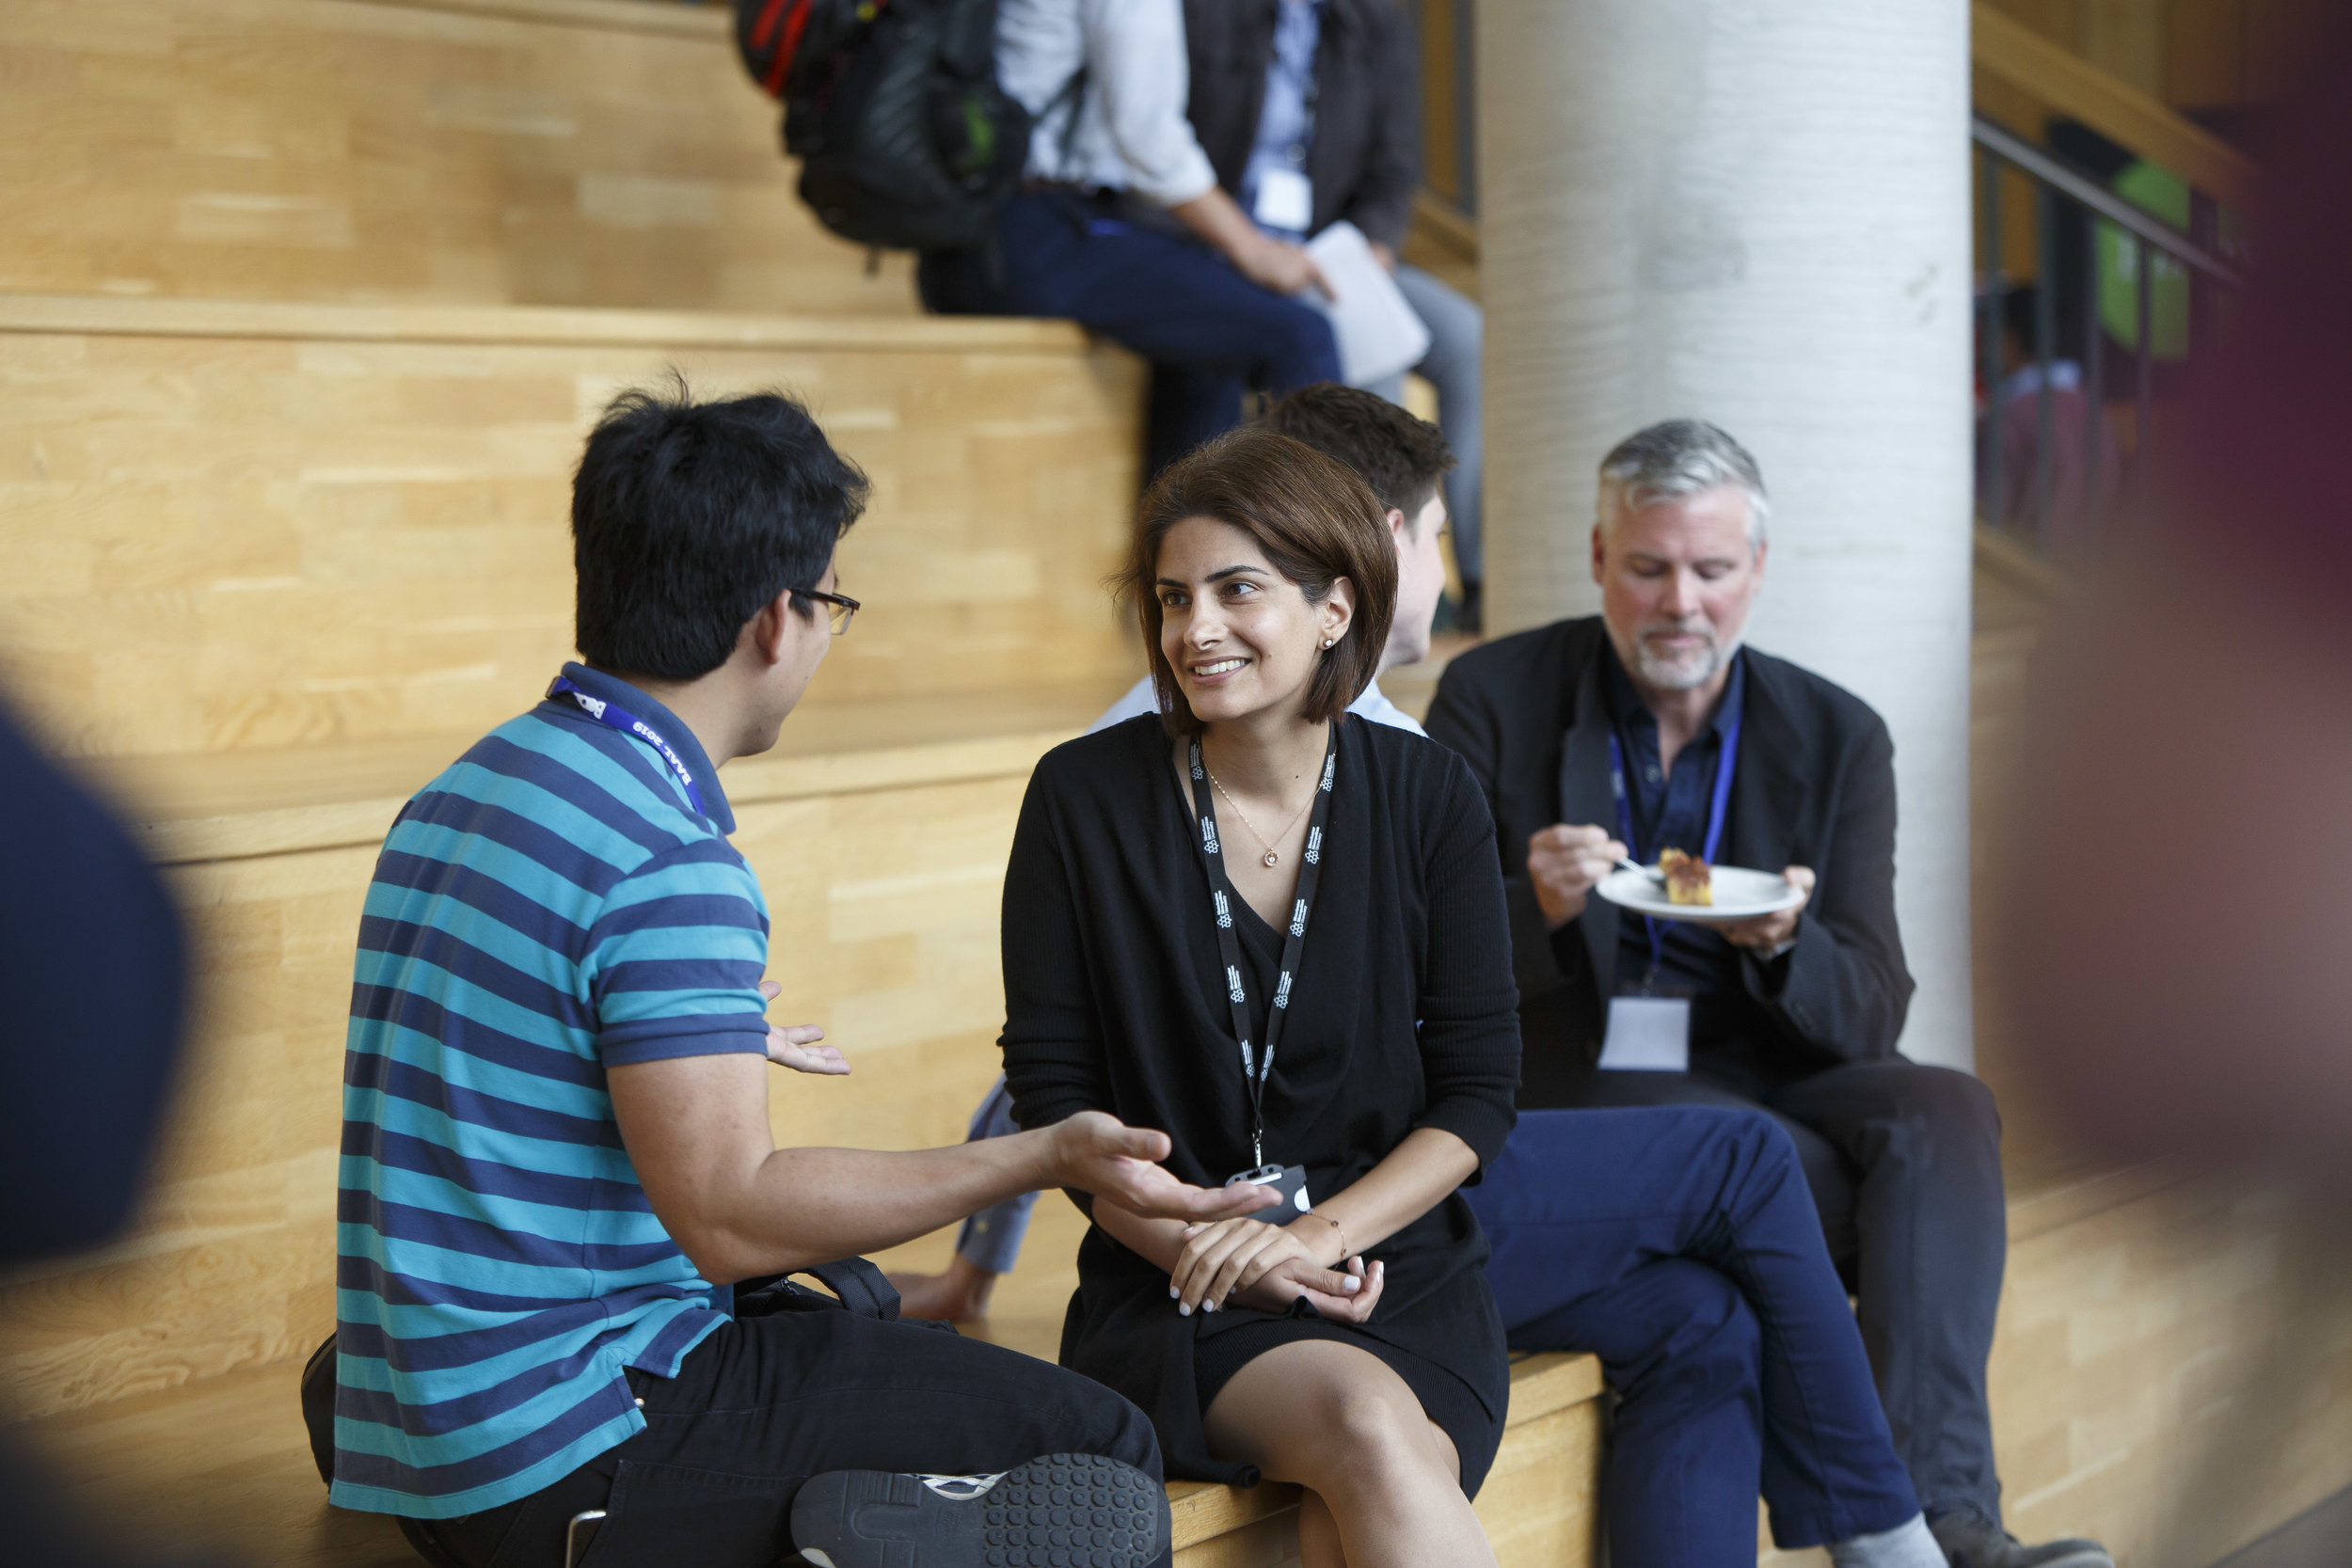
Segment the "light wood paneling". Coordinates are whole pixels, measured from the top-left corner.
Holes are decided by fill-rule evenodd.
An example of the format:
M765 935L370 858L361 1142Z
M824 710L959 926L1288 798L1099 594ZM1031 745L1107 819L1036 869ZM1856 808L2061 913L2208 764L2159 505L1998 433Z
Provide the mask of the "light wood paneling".
M2319 1239L2276 1190L2182 1185L2030 1235L2013 1225L2009 1276L1992 1370L1992 1399L2010 1528L2026 1540L2084 1532L2105 1541L2124 1568L2195 1568L2266 1532L2352 1482L2352 1314L2339 1292L2287 1349L2284 1393L2260 1382L2265 1356L2280 1343L2289 1277ZM2209 1475L2235 1463L2245 1484L2217 1497L2204 1486Z
M869 277L863 250L824 233L799 203L778 140L779 112L746 77L734 55L725 8L577 0L480 4L337 0L5 0L0 28L0 290L286 299L398 299L908 314L914 309L908 258L893 257Z
M508 312L0 300L0 661L39 725L68 754L119 756L314 745L486 728L528 705L572 646L568 484L585 431L612 393L680 368L703 394L779 386L805 398L834 441L873 478L873 503L841 551L844 582L869 606L829 659L811 700L818 705L1002 690L1104 678L1136 662L1102 582L1120 559L1136 486L1141 367L1057 324L880 322L864 347L853 324L636 316L623 312Z

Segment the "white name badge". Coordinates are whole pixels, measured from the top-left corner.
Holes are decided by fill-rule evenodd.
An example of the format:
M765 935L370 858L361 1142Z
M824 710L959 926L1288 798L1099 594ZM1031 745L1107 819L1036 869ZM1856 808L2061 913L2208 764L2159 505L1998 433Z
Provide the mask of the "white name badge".
M1684 1072L1689 1069L1691 999L1641 996L1620 996L1611 999L1604 1042L1597 1066L1605 1069Z
M1313 220L1311 182L1306 175L1294 169L1275 167L1264 170L1259 181L1253 216L1263 227L1303 234Z

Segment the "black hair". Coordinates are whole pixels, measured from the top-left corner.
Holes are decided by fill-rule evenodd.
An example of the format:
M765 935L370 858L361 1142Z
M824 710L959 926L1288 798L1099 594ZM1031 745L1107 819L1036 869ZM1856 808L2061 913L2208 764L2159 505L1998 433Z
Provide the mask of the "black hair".
M832 561L839 537L863 511L868 489L865 474L836 452L803 404L773 391L697 404L681 375L661 388L627 390L610 404L588 439L574 482L572 526L577 583L576 640L585 660L597 668L684 682L710 673L733 655L744 625L786 589L814 589ZM793 609L806 618L816 604L795 595Z
M1264 426L1307 445L1351 469L1367 483L1383 508L1402 512L1409 529L1437 493L1445 473L1455 466L1455 457L1438 427L1371 392L1332 383L1317 383L1297 389L1267 409Z

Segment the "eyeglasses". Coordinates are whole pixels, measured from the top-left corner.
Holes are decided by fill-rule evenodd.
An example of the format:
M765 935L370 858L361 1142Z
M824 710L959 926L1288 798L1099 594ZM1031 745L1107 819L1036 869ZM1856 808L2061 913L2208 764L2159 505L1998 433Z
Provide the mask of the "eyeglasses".
M801 596L827 605L831 635L837 637L846 633L855 614L862 607L861 601L845 595L805 588L794 588L789 591Z

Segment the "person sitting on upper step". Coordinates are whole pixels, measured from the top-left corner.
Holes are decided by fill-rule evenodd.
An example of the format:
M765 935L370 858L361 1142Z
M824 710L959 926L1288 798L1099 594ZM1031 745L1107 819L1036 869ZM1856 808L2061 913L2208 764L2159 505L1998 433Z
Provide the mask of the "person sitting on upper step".
M1244 386L1279 393L1339 376L1338 350L1327 318L1294 295L1321 276L1301 247L1263 233L1222 189L1184 115L1187 86L1182 0L999 0L996 68L1001 87L1038 118L1027 158L1028 187L998 213L990 246L926 253L917 269L922 300L933 311L1067 317L1140 354L1153 365L1145 476L1241 421Z
M1893 1449L1846 1295L1825 1249L1792 1144L1763 1112L1667 1107L1613 1112L1524 1112L1478 1186L1464 1190L1507 1276L1536 1259L1562 1310L1555 1319L1505 1324L1544 1347L1597 1351L1618 1397L1605 1481L1611 1555L1622 1568L1743 1568L1754 1560L1756 1496L1762 1485L1773 1502L1775 1532L1789 1544L1829 1541L1840 1563L1940 1563ZM1370 393L1328 385L1296 392L1268 412L1267 424L1352 468L1373 487L1398 552L1396 606L1380 667L1425 657L1442 568L1435 543L1445 515L1437 491L1451 457L1438 430ZM946 1275L895 1276L913 1311L976 1317L1019 1251L1030 1196L968 1220ZM1155 679L1147 676L1089 733L1161 710ZM1000 1078L974 1118L974 1137L1012 1132L1011 1100ZM1371 685L1348 711L1417 736L1422 732ZM1795 1462L1764 1466L1767 1446ZM1767 1365L1796 1372L1767 1378Z
M860 509L866 485L799 404L771 394L695 404L682 389L619 398L590 436L574 485L580 663L565 665L542 704L481 740L402 809L376 866L359 932L344 1079L331 1498L340 1506L397 1515L411 1543L441 1568L549 1568L568 1560L575 1518L602 1511L594 1561L764 1568L795 1551L834 1567L982 1563L986 1509L1048 1496L1104 1511L1104 1560L1167 1564L1169 1547L1158 1448L1142 1413L1099 1385L1025 1355L907 1323L871 1264L826 1262L900 1243L1020 1190L1066 1183L1171 1224L1232 1217L1263 1199L1184 1184L1157 1164L1169 1140L1092 1113L1023 1137L906 1154L774 1147L767 1106L770 1062L816 1074L849 1070L818 1031L769 1025L768 919L760 887L739 851L719 767L769 749L857 603L837 591L834 546ZM773 1278L818 1266L853 1310Z
M2088 1540L2025 1548L2002 1531L1985 1380L2004 1264L2007 1218L1992 1095L1970 1074L1906 1061L1896 1049L1912 990L1894 908L1896 788L1887 727L1862 701L1812 673L1741 645L1767 562L1767 495L1754 457L1716 426L1683 419L1641 430L1602 460L1591 560L1604 611L1494 641L1451 662L1427 719L1430 734L1464 755L1486 789L1502 850L1526 1058L1520 1107L1708 1105L1767 1110L1796 1142L1831 1250L1860 1300L1861 1325L1897 1449L1951 1561L1972 1568L2108 1568L2108 1554ZM1797 896L1784 911L1716 926L1627 915L1593 890L1628 855L1653 863L1667 849L1782 874ZM1586 1342L1557 1258L1500 1246L1491 1272L1517 1345ZM1491 1228L1502 1226L1512 1198L1493 1180L1472 1198Z
M1482 573L1483 313L1480 306L1400 257L1420 183L1419 87L1408 16L1391 0L1184 0L1191 89L1185 113L1220 182L1265 234L1289 243L1305 243L1335 223L1347 221L1359 230L1431 337L1424 356L1411 368L1435 387L1439 425L1458 462L1444 483L1451 531L1465 594L1456 613L1463 630L1477 630ZM1393 402L1402 402L1404 372L1370 386Z

